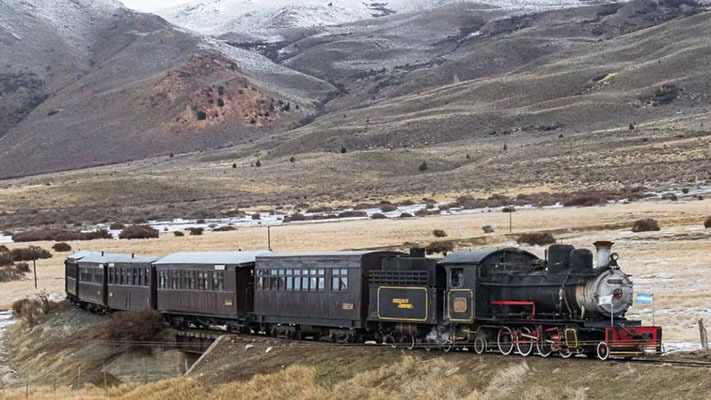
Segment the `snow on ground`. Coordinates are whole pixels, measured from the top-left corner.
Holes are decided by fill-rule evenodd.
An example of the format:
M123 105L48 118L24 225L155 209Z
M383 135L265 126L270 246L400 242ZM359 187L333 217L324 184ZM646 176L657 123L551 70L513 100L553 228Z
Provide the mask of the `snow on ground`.
M388 0L377 1L369 0L300 0L288 2L280 0L195 0L187 4L155 12L172 23L199 32L212 35L218 35L230 32L241 33L261 40L280 41L279 30L294 28L307 28L338 25L376 17L425 10L453 3L461 3L463 0ZM579 0L467 0L480 4L489 5L517 14L581 6L586 4Z

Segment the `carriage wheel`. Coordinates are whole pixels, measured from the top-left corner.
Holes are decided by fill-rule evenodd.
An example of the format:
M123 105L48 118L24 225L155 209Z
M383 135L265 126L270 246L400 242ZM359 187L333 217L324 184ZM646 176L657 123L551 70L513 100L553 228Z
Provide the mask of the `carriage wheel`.
M545 333L545 332L541 331L541 336L539 340L536 344L537 353L542 357L549 357L552 353L553 349L552 348L552 343L549 342Z
M608 359L610 354L608 345L604 342L600 342L597 346L597 356L600 360L604 360L603 361Z
M567 347L561 347L560 351L559 349L559 354L562 358L566 359L571 357L573 354L573 352Z
M388 335L384 337L383 342L384 344L388 344L394 349L396 349L398 347L394 337L392 335Z
M512 352L514 347L513 340L513 332L509 327L505 326L499 329L497 337L497 345L499 350L502 355L508 355Z
M409 340L405 343L407 343L407 346L406 346L408 350L413 350L415 347L416 340L414 336L413 335L409 335ZM405 339L407 338L403 337L404 340L407 340Z
M474 345L474 350L476 354L482 354L486 351L487 345L486 339L484 335L479 335L475 338Z
M527 327L523 327L521 330L521 334L516 344L516 348L518 353L524 357L528 356L532 353L534 345L533 340L530 336L533 336L531 329Z

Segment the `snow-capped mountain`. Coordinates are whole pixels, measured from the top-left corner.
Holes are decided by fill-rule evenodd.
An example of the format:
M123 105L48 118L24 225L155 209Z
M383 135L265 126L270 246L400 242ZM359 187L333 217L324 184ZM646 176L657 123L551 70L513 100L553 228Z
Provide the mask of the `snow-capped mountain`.
M453 3L474 2L518 13L524 13L584 5L580 0L349 0L298 0L294 1L272 0L195 0L187 4L172 8L161 10L157 13L172 23L204 34L217 35L232 33L261 40L280 40L282 32L289 29L308 28L337 25L361 20L430 9Z

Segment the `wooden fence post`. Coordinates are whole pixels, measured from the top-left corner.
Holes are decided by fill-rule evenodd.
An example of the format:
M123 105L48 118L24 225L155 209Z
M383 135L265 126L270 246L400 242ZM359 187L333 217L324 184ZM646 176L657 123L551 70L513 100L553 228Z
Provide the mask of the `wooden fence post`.
M706 328L703 323L703 318L702 318L698 320L699 325L700 337L701 347L704 349L708 349L708 336Z

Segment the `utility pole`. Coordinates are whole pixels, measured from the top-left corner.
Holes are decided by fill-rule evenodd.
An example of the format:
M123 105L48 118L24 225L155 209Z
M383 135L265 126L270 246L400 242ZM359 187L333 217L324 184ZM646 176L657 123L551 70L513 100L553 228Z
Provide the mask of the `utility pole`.
M38 286L37 281L36 260L39 254L37 246L30 246L30 255L32 259L33 265L34 285L34 286L36 290Z
M268 240L268 250L270 251L272 250L271 245L271 234L270 229L271 231L271 226L267 226Z
M509 230L511 234L512 232L512 219L513 209L513 205L510 205L509 208Z

